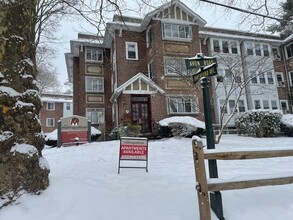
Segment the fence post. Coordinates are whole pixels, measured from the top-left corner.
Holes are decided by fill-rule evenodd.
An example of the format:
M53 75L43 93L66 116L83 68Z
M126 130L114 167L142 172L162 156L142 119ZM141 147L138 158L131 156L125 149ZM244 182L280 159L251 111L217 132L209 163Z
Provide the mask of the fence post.
M211 214L210 209L209 196L207 182L205 166L204 160L203 145L201 141L194 140L192 141L193 149L193 154L195 173L197 183L196 186L198 198L198 202L200 215L200 220L211 220Z

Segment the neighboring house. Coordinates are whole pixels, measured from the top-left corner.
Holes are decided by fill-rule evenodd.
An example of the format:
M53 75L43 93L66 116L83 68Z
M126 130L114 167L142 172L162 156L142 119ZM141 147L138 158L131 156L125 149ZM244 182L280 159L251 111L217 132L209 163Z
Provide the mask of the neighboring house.
M43 106L40 112L40 117L42 129L45 134L48 133L52 132L53 130L57 129L58 124L58 120L62 117L73 115L72 95L61 95L44 93L41 95L41 99Z
M71 52L65 54L69 81L73 83L73 113L82 116L87 116L94 126L103 132L105 140L112 129L122 124L140 124L142 133L151 133L159 120L172 116L192 116L203 120L203 104L200 82L194 87L191 76L194 72L186 70L184 58L193 57L198 53L218 57L218 77L212 77L212 100L215 125L220 123L220 112L224 110L224 117L228 117L235 106L237 114L252 109L281 109L285 112L290 112L288 92L289 84L292 89L293 64L291 70L291 78L287 76L288 67L283 66L285 62L281 51L287 46L290 40L284 42L282 38L275 36L204 27L207 22L179 0L175 0L161 6L149 13L143 19L123 16L114 16L113 21L107 24L104 37L82 34L78 34L78 40L70 40ZM242 82L247 82L242 89L236 86ZM231 95L227 100L227 90L230 86ZM228 125L232 127L236 125L234 119ZM227 108L222 108L224 102L228 102ZM290 56L293 56L293 47Z

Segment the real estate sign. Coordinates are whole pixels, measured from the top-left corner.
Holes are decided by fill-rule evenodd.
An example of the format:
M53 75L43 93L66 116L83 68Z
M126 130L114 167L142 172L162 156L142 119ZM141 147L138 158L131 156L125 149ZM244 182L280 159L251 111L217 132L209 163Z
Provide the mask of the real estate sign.
M121 137L120 142L119 163L118 173L120 173L120 168L144 168L147 172L148 158L148 139L146 138L125 137ZM135 161L145 161L145 166L121 166L121 162L122 160Z
M58 146L65 143L65 144L84 143L89 141L90 133L90 126L87 118L82 116L72 115L72 116L60 118L59 122L58 123L58 140L60 139Z

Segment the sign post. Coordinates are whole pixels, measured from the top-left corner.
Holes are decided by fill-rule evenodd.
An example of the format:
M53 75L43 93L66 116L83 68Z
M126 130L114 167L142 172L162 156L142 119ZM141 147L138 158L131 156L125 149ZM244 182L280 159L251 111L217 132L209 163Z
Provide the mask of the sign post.
M148 171L148 139L146 138L123 137L120 138L119 164L118 169L118 174L120 174L120 168L130 168L145 169L147 173ZM121 166L121 161L140 161L145 162L145 166Z
M198 54L193 58L185 59L187 69L191 69L200 68L192 77L195 85L200 79L201 81L202 89L203 93L204 111L207 141L207 149L215 149L214 132L212 123L212 119L210 101L208 83L207 77L213 76L217 74L217 62L216 58L212 57L206 57L202 54ZM220 220L224 220L223 213L222 200L221 193L219 191L210 193L211 207L217 216ZM208 160L209 174L210 178L218 178L218 173L217 164L216 160Z

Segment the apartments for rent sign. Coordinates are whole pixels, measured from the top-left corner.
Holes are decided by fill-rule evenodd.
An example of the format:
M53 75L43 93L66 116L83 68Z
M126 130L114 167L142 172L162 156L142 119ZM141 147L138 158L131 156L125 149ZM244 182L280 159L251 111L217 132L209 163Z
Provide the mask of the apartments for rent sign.
M141 138L125 137L121 137L120 142L119 163L118 173L120 173L120 168L142 168L147 170L148 160L148 142L147 138ZM145 162L145 166L121 166L121 161L124 161L122 160L129 161L143 161Z

